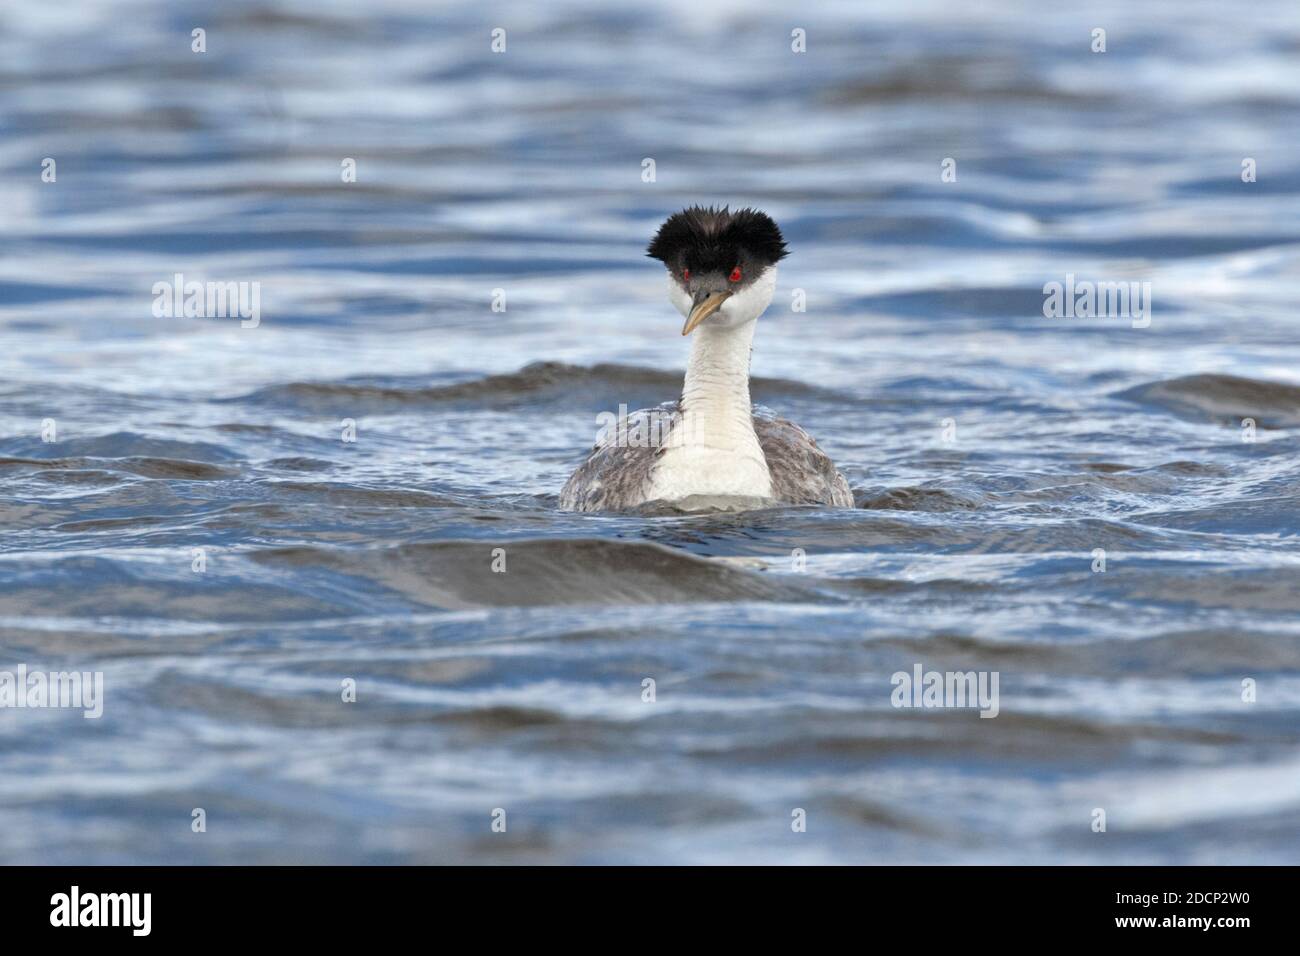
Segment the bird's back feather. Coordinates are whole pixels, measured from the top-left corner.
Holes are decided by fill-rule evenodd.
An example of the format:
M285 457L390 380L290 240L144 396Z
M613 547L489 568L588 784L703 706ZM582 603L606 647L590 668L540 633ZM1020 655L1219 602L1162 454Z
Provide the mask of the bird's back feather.
M646 503L653 471L663 450L652 438L668 431L660 425L678 415L678 403L670 402L651 409L644 409L628 414L626 428L610 429L603 434L584 463L571 476L560 493L561 509L587 512L627 509ZM785 504L853 507L854 502L847 482L805 429L756 405L753 414L754 429L769 469L774 500ZM641 435L652 439L641 444Z

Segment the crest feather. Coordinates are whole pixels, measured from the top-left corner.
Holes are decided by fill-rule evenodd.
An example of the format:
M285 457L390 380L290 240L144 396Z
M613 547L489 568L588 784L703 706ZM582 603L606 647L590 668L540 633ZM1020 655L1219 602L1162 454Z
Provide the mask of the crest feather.
M774 220L764 212L748 207L732 212L725 206L721 208L694 206L673 214L661 226L647 248L647 255L673 267L681 264L685 255L711 266L729 269L742 252L766 265L774 264L789 255L781 232Z

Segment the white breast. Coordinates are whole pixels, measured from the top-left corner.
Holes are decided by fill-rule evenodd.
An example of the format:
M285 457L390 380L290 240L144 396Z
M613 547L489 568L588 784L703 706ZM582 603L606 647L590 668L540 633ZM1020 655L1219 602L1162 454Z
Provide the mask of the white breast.
M757 458L740 455L732 451L705 447L687 447L665 451L652 472L648 498L652 500L674 501L693 496L706 496L772 498L772 485L769 471L760 451Z
M706 321L695 331L679 416L665 438L650 477L648 496L653 500L675 501L692 496L732 496L771 498L772 482L766 460L754 429L749 391L749 359L754 327L753 320L735 326Z

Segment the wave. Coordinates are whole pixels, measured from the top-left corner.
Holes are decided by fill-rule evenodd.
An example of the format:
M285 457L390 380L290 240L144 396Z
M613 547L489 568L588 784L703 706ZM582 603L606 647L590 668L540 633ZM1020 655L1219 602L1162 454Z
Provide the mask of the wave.
M916 511L925 512L973 511L979 509L980 502L971 497L957 494L936 488L914 487L897 487L881 493L861 498L856 507L872 510Z
M408 544L384 548L348 550L315 546L290 547L256 552L250 556L260 564L287 569L314 568L368 580L421 605L446 609L567 605L628 605L703 602L830 600L813 585L795 584L777 577L702 558L653 543L594 539L537 540L503 541L452 541Z
M56 442L45 442L37 437L23 437L0 442L0 462L31 461L43 463L47 467L59 467L58 462L81 462L100 459L170 460L215 463L227 462L237 459L238 455L223 446L211 443L179 441L153 437L132 432L116 432L104 435L85 437L61 438Z
M551 361L539 361L527 365L517 372L491 375L445 385L424 385L412 380L317 382L297 382L264 387L233 401L317 410L449 405L464 404L489 407L525 404L588 404L595 393L658 395L661 401L680 392L683 372L612 363L583 366ZM826 389L787 379L754 377L750 385L756 396L809 396L829 394Z
M1239 425L1244 418L1251 418L1262 427L1286 428L1300 426L1300 386L1220 374L1197 374L1137 386L1118 393L1114 397L1132 402L1156 406L1181 417L1199 420L1209 420Z
M273 489L279 495L307 500L312 502L353 507L380 507L427 508L463 506L464 502L444 496L414 489L373 489L326 482L280 481L263 482L263 487Z
M19 457L0 457L0 469L52 472L51 480L61 484L83 484L88 476L104 475L109 472L125 473L147 478L191 480L215 480L238 477L237 469L195 460L141 456L112 459L89 457L77 457L46 459Z

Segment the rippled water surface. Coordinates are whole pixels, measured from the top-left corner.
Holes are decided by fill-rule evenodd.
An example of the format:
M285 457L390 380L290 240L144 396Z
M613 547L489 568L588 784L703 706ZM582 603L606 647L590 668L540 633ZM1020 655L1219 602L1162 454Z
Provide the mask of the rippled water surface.
M748 3L589 6L573 3L124 2L6 3L0 36L0 667L104 672L104 717L67 710L0 710L0 858L7 862L1295 862L1300 845L1300 16L1294 3L1094 3L1085 16L1036 4L821 4L789 13ZM859 507L714 514L573 515L557 512L557 491L597 434L597 414L675 398L687 348L644 243L667 213L695 201L760 205L780 221L792 248L754 349L755 398L808 428L847 474ZM998 672L1000 713L893 708L891 674L925 670ZM185 279L260 282L260 321L154 317L153 285ZM1152 319L1043 317L1043 284L1080 279L1151 282ZM1094 27L1107 29L1106 53L1090 52ZM791 52L792 29L807 30L807 53Z

